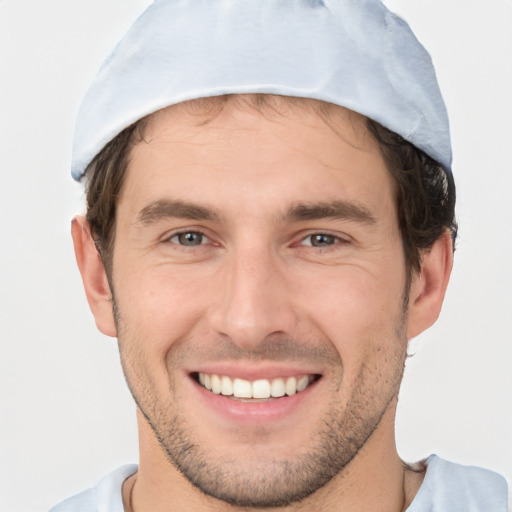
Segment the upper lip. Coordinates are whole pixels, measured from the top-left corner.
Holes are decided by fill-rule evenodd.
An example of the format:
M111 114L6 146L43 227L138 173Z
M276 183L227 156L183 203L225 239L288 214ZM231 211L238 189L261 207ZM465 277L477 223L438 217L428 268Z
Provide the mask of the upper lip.
M251 381L262 379L273 379L283 377L292 377L308 375L318 375L323 373L319 369L315 369L300 365L267 364L255 365L253 362L249 363L240 362L219 363L200 365L187 372L190 374L196 374L200 372L212 375L226 376L232 378L239 378Z

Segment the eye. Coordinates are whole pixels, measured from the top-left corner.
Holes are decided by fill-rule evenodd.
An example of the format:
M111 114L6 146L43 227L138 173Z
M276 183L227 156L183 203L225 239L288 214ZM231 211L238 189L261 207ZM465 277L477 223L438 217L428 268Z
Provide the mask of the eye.
M314 247L321 247L319 248L329 247L335 244L340 242L339 238L333 235L322 233L316 233L311 235L310 235L303 239L302 244Z
M201 245L210 241L203 233L192 231L188 231L186 232L178 233L173 236L169 239L169 242L179 245L188 247L192 247Z

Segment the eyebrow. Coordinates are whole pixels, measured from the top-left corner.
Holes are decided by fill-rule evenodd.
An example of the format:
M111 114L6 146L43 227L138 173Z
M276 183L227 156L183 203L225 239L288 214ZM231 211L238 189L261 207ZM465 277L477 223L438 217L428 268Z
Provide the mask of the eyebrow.
M295 222L311 220L332 219L340 219L360 222L361 223L371 225L376 223L376 218L365 206L350 202L342 201L329 201L331 202L309 203L299 203L291 207L283 216L283 220L291 222Z
M220 217L217 212L210 208L178 200L159 200L149 204L138 212L137 221L143 225L149 225L163 219L170 218L177 218L204 221L218 221Z
M355 203L343 201L329 201L331 202L308 203L296 203L277 218L281 222L295 222L326 219L339 219L355 221L365 224L371 225L376 223L376 219L366 207ZM167 218L177 218L201 221L218 222L221 217L214 209L204 206L179 200L172 200L166 199L153 202L146 206L138 213L137 221L146 226Z

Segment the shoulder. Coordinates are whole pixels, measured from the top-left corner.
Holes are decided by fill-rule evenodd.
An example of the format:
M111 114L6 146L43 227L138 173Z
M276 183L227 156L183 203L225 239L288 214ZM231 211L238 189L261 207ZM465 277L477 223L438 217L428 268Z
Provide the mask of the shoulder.
M482 468L457 464L442 459L433 454L425 462L427 469L424 481L418 493L406 512L507 512L507 485L505 479L496 473Z
M65 500L50 510L50 512L123 512L122 495L122 485L125 480L137 471L137 465L126 465L115 470L107 475L95 486Z

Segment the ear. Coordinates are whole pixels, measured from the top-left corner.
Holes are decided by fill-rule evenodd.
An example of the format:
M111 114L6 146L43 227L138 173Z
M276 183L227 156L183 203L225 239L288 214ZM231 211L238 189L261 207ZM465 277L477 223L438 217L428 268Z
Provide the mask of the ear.
M440 313L451 272L453 261L453 244L450 232L447 231L435 242L431 249L423 253L420 273L416 273L411 283L408 317L407 332L408 340L415 337L435 323Z
M84 216L76 216L72 222L72 235L76 259L82 278L83 283L89 306L94 317L98 328L102 333L113 337L117 336L113 312L112 295L103 263L92 236L89 225Z

